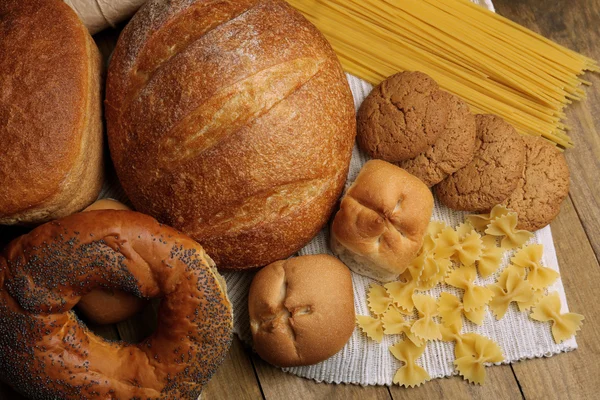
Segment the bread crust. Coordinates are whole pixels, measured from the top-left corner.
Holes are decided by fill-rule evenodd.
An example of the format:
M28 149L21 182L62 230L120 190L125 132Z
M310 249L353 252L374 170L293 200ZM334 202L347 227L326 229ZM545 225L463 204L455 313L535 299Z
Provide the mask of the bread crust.
M0 3L0 82L0 141L2 148L0 155L0 187L9 189L0 191L0 224L25 224L38 223L65 216L82 209L97 198L103 179L102 153L103 149L101 106L101 56L92 38L75 13L63 1L53 0L7 0Z
M130 211L99 210L75 214L43 225L10 243L0 257L0 378L29 397L40 399L197 399L203 387L227 355L232 337L233 321L231 304L227 297L226 289L212 262L198 243L146 215ZM139 344L107 341L91 332L71 311L83 295L97 288L122 290L142 298L162 298L158 312L159 328L149 337Z
M111 154L121 183L136 209L149 214L189 234L201 243L220 268L242 268L262 266L294 253L316 234L327 221L345 182L355 133L354 105L349 87L334 52L319 32L302 16L281 0L221 2L181 0L167 3L152 0L139 11L121 35L109 69L106 105Z
M429 189L421 180L395 165L379 160L370 160L364 165L355 181L345 194L331 227L331 249L339 258L355 272L380 281L390 281L396 279L416 256L422 244L433 211L433 197Z
M286 367L316 364L336 354L346 343L354 330L355 324L354 299L351 274L348 268L334 257L322 254L296 257L272 263L257 273L251 285L248 298L249 314L254 348L263 359L277 366Z

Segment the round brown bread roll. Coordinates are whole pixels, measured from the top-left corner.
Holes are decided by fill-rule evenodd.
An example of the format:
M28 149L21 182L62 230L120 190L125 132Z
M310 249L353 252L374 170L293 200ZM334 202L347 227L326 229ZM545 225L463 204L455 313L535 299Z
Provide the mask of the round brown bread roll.
M518 214L518 223L517 228L532 231L540 229L549 224L560 213L560 205L568 195L570 174L565 157L553 144L539 137L523 136L526 149L525 167L516 189L503 204L507 207Z
M398 73L387 78L371 91L361 105L357 115L358 127L357 141L361 148L372 157L392 162L398 162L415 157L434 144L439 137L445 130L448 117L448 103L442 99L438 84L426 74L417 71L413 72L407 71Z
M224 282L199 244L189 238L145 215L129 211L101 210L75 214L43 225L12 242L0 256L0 378L27 396L38 399L178 399L195 400L227 354L232 338L232 311ZM158 312L158 327L152 335L139 344L107 341L88 330L71 310L86 293L97 288L118 289L146 298L161 297L162 301Z
M522 138L514 128L500 117L495 115L487 114L485 115L476 115L476 121L477 137L474 158L465 166L452 174L435 187L436 195L443 204L450 208L457 210L477 212L486 212L507 199L516 188L523 171L525 163L525 146Z
M109 68L106 100L109 142L112 156L120 181L135 208L183 231L198 240L221 268L258 267L291 255L313 237L327 221L345 182L355 134L355 116L352 96L347 81L335 54L322 35L300 14L282 0L215 2L204 0L150 1L141 8L121 34Z
M364 165L355 181L347 191L332 224L330 241L332 250L339 258L355 272L380 281L394 281L408 266L417 254L422 244L433 211L433 198L429 189L421 180L396 166L381 160L371 160Z
M260 270L253 279L250 289L248 300L250 323L253 339L253 345L260 357L272 364L283 367L310 365L323 361L337 353L346 343L352 334L355 324L353 290L351 274L347 267L334 257L326 255L308 255L275 262Z
M101 77L101 56L91 36L73 11L60 0L1 0L0 5L0 189L0 224L26 224L39 223L71 214L82 209L96 199L102 184L103 172L102 160Z
M140 311L146 305L146 301L128 293L118 290L106 290L96 289L81 297L77 305L77 309L90 321L100 325L113 324L125 320ZM116 200L107 198L98 200L88 207L83 211L105 210L109 209L116 210L130 210L130 208Z

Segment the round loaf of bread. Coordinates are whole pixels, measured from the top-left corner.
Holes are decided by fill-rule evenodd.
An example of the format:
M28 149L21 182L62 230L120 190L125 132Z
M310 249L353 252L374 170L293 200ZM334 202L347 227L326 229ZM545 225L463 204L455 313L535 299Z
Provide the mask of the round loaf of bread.
M314 26L282 0L242 0L234 2L215 2L204 0L150 0L134 17L120 37L109 68L106 103L110 151L121 183L135 208L181 230L198 240L221 268L242 268L262 266L292 254L313 237L327 221L345 181L355 134L355 114L351 92L335 53Z
M340 208L332 223L330 240L332 251L356 273L384 282L397 279L415 257L421 247L433 210L433 197L430 190L421 180L395 165L379 160L371 160L364 165L354 183L350 186L341 202Z
M60 0L1 0L0 5L0 189L0 224L27 224L44 222L71 214L82 209L96 199L102 184L102 169L101 68L101 59L99 51L87 30L72 10Z
M336 354L346 343L354 330L355 322L354 300L351 274L348 268L333 256L321 254L296 257L272 263L257 273L251 285L248 300L250 322L254 348L263 359L272 364L283 367L310 365L320 362Z

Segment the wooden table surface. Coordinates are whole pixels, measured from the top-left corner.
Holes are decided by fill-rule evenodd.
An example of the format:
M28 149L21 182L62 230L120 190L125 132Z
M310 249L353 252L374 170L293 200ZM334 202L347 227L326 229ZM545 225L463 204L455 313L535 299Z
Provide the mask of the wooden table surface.
M588 99L569 108L567 113L576 147L566 152L571 172L571 191L557 218L551 225L564 285L570 309L585 315L584 325L577 338L579 350L547 358L523 361L513 364L488 368L487 383L481 387L468 384L458 377L433 380L418 388L408 389L397 387L363 387L351 385L332 385L314 382L284 373L266 363L235 339L227 359L205 390L204 399L395 399L529 399L600 399L600 299L598 295L600 282L600 226L600 74L587 76L594 86L588 91ZM600 61L600 0L494 0L497 12L557 42ZM154 315L149 311L133 319L110 327L95 327L96 331L110 338L138 341L151 332ZM95 38L105 55L110 52L118 31L105 31ZM0 399L18 399L22 398L5 385L0 384Z

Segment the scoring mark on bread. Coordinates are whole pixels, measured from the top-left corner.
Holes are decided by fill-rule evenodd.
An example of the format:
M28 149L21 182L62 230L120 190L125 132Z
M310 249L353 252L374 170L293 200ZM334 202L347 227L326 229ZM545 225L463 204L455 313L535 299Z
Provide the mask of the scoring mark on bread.
M258 5L260 1L242 2L211 2L197 2L193 4L185 11L179 13L173 21L165 24L153 34L152 40L145 41L146 46L141 49L137 56L135 66L130 77L131 82L121 108L125 112L154 76L179 54L211 32L216 29L221 29L225 26L242 17Z
M160 146L165 168L171 168L188 159L199 155L218 144L229 135L248 125L261 116L269 112L272 108L292 94L317 75L326 60L304 57L281 63L260 71L218 91L178 123L166 136ZM264 91L265 83L269 83L269 89Z
M238 230L254 226L261 220L265 220L266 216L281 218L285 217L288 213L297 210L293 206L299 206L303 203L308 204L316 197L320 195L330 187L331 182L325 178L315 178L313 179L304 179L282 184L257 193L244 199L237 205L233 204L229 205L226 212L221 211L200 221L210 226L216 231L225 232L232 230Z

